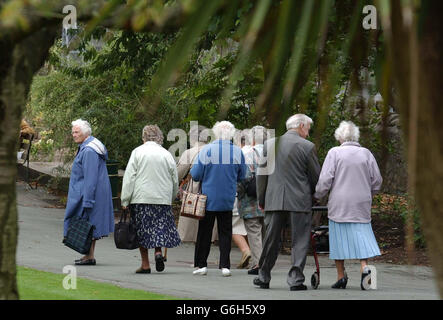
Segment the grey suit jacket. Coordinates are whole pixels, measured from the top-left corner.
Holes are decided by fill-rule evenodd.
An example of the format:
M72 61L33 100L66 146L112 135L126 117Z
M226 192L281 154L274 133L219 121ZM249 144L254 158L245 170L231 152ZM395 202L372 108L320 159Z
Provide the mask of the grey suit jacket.
M285 211L310 212L312 207L312 196L315 192L315 188L320 174L320 165L317 156L315 146L313 143L303 138L295 131L289 130L285 134L278 138L274 138L267 141L264 146L264 151L257 172L257 195L260 206L266 211Z

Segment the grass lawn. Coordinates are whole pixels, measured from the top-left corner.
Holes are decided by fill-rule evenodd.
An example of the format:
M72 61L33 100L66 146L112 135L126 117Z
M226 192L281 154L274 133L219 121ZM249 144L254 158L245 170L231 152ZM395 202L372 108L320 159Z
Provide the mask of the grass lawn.
M40 271L34 269L17 266L17 279L19 294L21 300L176 300L182 298L152 293L146 291L123 288L115 285L90 280L77 277L77 288L66 290L63 286L63 280L68 274L59 274Z

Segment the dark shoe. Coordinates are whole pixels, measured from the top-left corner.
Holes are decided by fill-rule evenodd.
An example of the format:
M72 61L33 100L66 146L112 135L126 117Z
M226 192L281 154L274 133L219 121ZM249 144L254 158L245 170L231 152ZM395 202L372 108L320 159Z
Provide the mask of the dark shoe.
M330 287L336 289L343 288L341 289L346 289L346 287L348 280L347 276L344 277L339 280L334 284Z
M369 268L365 268L363 271L361 278L361 288L362 290L366 290L368 289L370 284L371 284L371 271Z
M255 268L251 268L253 269L248 270L248 274L251 275L258 275L259 272L259 268L257 267Z
M75 265L96 265L96 260L94 259L84 259L86 260L78 259L80 260L75 260Z
M163 254L156 254L155 256L156 270L157 272L161 272L163 271L165 267L164 263L164 259L162 255Z
M140 274L149 274L151 273L151 269L150 268L146 269L144 269L141 267L138 269L137 269L135 273Z
M269 283L266 283L262 281L257 277L255 279L254 277L253 284L257 286L258 286L263 289L269 289Z
M296 286L291 286L290 289L290 291L298 291L307 290L307 286L303 285L305 284L301 284Z

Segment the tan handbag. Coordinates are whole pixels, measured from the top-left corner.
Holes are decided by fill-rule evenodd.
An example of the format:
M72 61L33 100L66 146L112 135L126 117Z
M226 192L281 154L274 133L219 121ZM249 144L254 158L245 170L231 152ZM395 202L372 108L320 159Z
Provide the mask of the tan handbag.
M192 218L197 219L203 219L205 215L206 208L207 196L201 193L201 183L198 193L192 193L192 186L193 180L189 173L188 175L183 181L180 186L180 187L182 194L182 203L180 211L180 215L183 216ZM189 182L186 190L182 190L183 185Z

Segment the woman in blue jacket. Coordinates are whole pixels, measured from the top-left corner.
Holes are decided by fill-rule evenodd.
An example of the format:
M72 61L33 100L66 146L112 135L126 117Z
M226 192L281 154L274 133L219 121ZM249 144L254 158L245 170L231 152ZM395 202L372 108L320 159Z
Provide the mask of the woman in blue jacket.
M95 265L96 261L94 255L96 240L109 235L114 229L114 218L111 187L106 164L108 153L106 147L97 139L91 135L91 129L90 124L86 121L79 119L72 122L72 135L75 142L79 144L78 151L73 163L70 179L67 204L64 221L64 237L66 235L69 224L72 218L84 214L90 223L94 225L93 240L89 253L80 259L75 261L75 265Z
M232 212L237 190L237 182L245 178L246 168L245 159L241 149L233 144L231 140L235 132L235 127L229 121L221 121L214 125L213 130L216 140L205 146L199 153L190 172L194 181L201 181L202 190L202 194L207 195L206 211L205 216L199 223L197 238L195 246L194 267L198 268L192 273L195 275L207 275L207 261L210 251L212 232L215 221L217 219L219 242L220 258L219 267L222 271L222 276L230 276L230 257L232 234Z

